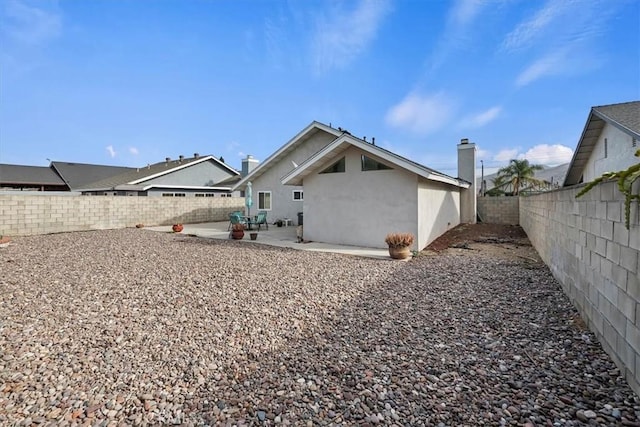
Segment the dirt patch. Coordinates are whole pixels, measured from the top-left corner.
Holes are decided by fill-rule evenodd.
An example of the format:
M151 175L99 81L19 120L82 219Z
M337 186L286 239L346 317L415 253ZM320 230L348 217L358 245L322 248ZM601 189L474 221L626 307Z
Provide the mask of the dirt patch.
M531 244L525 232L520 226L513 225L478 223L476 224L462 224L450 230L430 244L422 253L428 254L436 252L468 250L484 252L503 259L526 261L540 265L542 261Z

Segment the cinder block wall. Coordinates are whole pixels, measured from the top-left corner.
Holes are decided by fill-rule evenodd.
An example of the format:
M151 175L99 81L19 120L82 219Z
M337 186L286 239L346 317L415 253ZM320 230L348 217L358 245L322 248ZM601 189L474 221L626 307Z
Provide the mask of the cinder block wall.
M589 327L597 336L604 349L624 373L627 380L636 393L640 393L640 283L638 267L640 263L640 227L637 201L632 203L630 230L625 229L623 197L614 182L607 182L596 187L579 199L574 198L582 186L535 195L520 197L520 223L539 254L559 281Z
M507 224L514 225L519 224L519 197L497 196L499 197L477 197L477 205L478 213L482 222L497 224Z
M96 196L28 195L0 195L0 234L10 236L32 235L98 229L112 229L132 227L139 223L146 225L164 225L176 223L195 223L227 220L229 212L244 209L244 198L232 197L202 198Z

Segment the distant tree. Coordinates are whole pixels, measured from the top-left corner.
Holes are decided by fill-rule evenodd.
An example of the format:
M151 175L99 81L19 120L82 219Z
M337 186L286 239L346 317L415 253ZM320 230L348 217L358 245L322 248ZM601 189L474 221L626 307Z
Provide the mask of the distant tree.
M521 189L528 185L540 185L543 181L535 178L534 175L536 170L542 170L544 166L530 164L528 160L511 159L509 165L498 170L497 177L496 179L501 180L502 183L511 183L513 195L518 195Z
M493 184L492 188L491 188L485 192L486 197L487 196L501 196L505 195L504 187L506 183L504 178L496 176L496 177L491 180Z

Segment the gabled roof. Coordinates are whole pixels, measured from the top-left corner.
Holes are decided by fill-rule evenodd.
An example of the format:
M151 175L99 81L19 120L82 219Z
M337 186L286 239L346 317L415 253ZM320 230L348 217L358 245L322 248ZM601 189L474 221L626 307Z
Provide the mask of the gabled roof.
M584 168L587 163L600 136L605 124L609 124L630 135L634 138L640 139L640 101L630 102L592 107L586 123L569 167L563 186L567 186L578 184L583 173Z
M67 186L61 177L53 170L49 167L29 166L5 164L0 164L0 185L4 184L23 185L35 185L39 186L43 185L52 186Z
M405 158L387 150L345 133L332 142L324 148L316 153L292 171L282 178L282 183L286 185L302 185L303 179L313 173L318 171L332 159L337 157L350 147L354 146L362 150L378 157L389 163L429 180L440 182L456 186L462 188L469 188L471 184L468 182L459 178L454 178Z
M145 191L150 188L157 187L168 188L172 186L164 185L144 185L146 181L190 167L200 163L212 161L225 169L231 174L239 177L240 173L215 157L210 155L160 162L141 168L129 168L130 170L124 173L95 182L89 183L79 189L86 191L98 191L114 189L136 191ZM219 187L197 187L198 189L213 188ZM223 189L228 189L226 185Z
M72 191L83 187L88 184L124 173L131 170L136 170L133 168L80 163L52 161L51 166L62 178L67 184Z
M241 179L233 188L233 190L243 186L248 182L257 178L266 172L285 156L294 150L300 145L317 133L322 131L330 134L336 137L336 138L343 134L342 130L333 128L317 121L313 121L306 127L259 165L246 176Z

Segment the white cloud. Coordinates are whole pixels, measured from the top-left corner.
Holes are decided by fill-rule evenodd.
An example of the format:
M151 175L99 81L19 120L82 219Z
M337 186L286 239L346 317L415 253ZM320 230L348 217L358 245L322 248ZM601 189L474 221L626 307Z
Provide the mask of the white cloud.
M115 150L112 145L110 145L106 147L106 150L112 159L113 158L117 155L115 154L117 154Z
M527 160L532 164L539 164L547 166L554 166L570 162L573 155L573 150L566 146L559 144L541 144L531 147L522 153L521 148L513 148L503 149L491 158L493 164L498 163L506 165L511 159Z
M510 161L510 160L518 157L519 148L516 148L512 149L504 149L498 152L492 159L498 162L506 162Z
M551 145L545 144L541 144L533 147L518 157L523 158L534 164L541 164L551 166L567 163L571 161L573 155L573 151L571 148L558 144Z
M494 106L486 110L469 117L468 117L462 121L461 126L463 128L478 128L484 126L489 123L496 119L500 115L502 111L502 107L498 106Z
M454 102L441 92L433 95L419 95L412 92L404 98L401 102L389 109L385 118L386 123L391 126L404 129L416 134L424 135L435 131L443 127L451 120L454 110Z
M333 10L330 15L321 17L318 21L316 31L313 37L312 48L315 73L322 74L332 69L341 68L352 61L367 48L374 39L384 18L391 10L389 0L361 0L353 11L347 12L341 9Z
M37 44L46 42L60 35L62 31L62 17L58 12L44 9L29 5L25 1L11 0L4 4L4 8L1 12L0 20L4 21L2 27L2 31L10 37L20 42L28 44Z
M531 17L519 23L516 28L507 35L503 43L503 47L507 50L514 50L526 47L531 44L534 39L543 35L544 30L555 20L559 18L564 13L570 9L576 2L563 0L559 1L555 0L551 0Z
M139 150L135 147L129 147L129 150L130 154L134 155L138 155L139 154Z
M487 2L484 0L458 0L451 9L449 15L449 20L453 26L458 26L462 25L465 26L471 23L480 12L482 8Z
M516 85L520 87L528 85L534 81L546 76L557 75L563 73L568 65L567 52L563 49L553 52L535 61L519 74L516 80Z
M463 46L471 40L470 33L474 23L482 12L490 2L487 0L457 0L448 11L447 22L444 31L439 37L435 47L432 51L428 61L429 71L434 71L443 65L452 52Z

